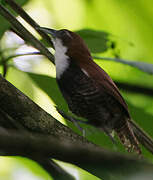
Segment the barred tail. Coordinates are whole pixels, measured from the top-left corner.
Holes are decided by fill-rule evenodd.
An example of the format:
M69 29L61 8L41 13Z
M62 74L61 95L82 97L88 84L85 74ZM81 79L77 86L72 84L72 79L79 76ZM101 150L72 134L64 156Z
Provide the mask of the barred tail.
M125 147L128 151L129 152L136 152L137 154L141 154L141 150L139 146L139 143L135 135L134 134L133 130L129 122L127 120L126 123L122 128L118 129L115 130L117 134L120 139L121 142Z
M129 120L129 123L131 127L132 128L134 133L136 137L139 141L147 150L153 154L153 139L145 132L132 120Z

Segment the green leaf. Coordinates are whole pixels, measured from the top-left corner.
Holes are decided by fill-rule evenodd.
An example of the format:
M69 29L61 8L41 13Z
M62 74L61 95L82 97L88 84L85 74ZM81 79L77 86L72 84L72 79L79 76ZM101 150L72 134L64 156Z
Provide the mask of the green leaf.
M75 32L77 33L84 39L87 44L89 48L92 53L99 53L107 51L109 47L108 44L109 40L110 42L109 35L107 32L103 31L98 31L90 29L83 29Z
M29 76L39 88L45 92L53 101L59 108L65 111L67 111L67 105L60 91L56 82L56 79L55 78L44 75L37 74L31 73L27 73Z
M32 172L33 174L34 175L40 178L41 179L48 180L52 180L52 179L49 175L39 164L32 160L22 157L14 157L14 159L16 162L17 164L18 162L18 166L19 166L23 167L22 166L28 171Z

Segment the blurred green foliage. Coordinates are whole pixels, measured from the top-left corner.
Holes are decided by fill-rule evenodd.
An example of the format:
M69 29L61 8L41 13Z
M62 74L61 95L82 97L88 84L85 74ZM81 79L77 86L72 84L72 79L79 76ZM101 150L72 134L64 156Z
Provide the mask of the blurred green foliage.
M65 28L76 31L78 33L83 37L93 54L97 56L103 56L112 57L117 56L129 60L142 61L148 63L152 63L153 57L153 13L152 9L153 3L152 1L138 0L133 1L131 0L124 1L120 0L77 0L73 1L69 0L44 0L29 0L24 7L29 14L31 16L42 26L46 26L59 29ZM57 117L57 114L54 108L49 108L56 104L62 109L67 110L67 106L58 89L55 78L55 69L51 67L47 61L43 59L33 67L32 72L26 73L16 69L15 65L11 59L9 63L10 67L8 71L6 78L18 88L50 113ZM121 89L122 94L127 101L132 118L153 137L153 97L152 97L138 93L132 93ZM136 85L137 84L146 87L153 88L153 76L143 72L133 67L109 61L101 60L95 60L99 65L104 68L113 79L120 82L125 82ZM104 134L94 128L83 125L86 130L86 137L93 142L107 148L123 152L125 152L124 148L119 144L116 148L112 143ZM77 177L84 180L87 179L98 179L82 170L78 169ZM0 16L1 27L0 30L0 38L10 26L6 20ZM29 161L27 167L37 167L31 170L34 174L39 176L39 179L49 179L46 175L39 173L35 169L38 167ZM143 150L144 156L153 162L153 157L145 150ZM25 167L27 160L16 160L16 162L14 157L14 162L21 164ZM1 41L0 52L8 48L6 44ZM77 132L78 132L74 126L70 123L67 124ZM26 2L25 0L21 1L16 1L22 4ZM11 54L6 52L5 52L5 58ZM12 175L11 179L8 174L9 179L14 180ZM0 56L0 64L2 60L2 56ZM2 177L2 173L0 170L0 177ZM11 166L6 163L6 167ZM3 38L7 39L6 34ZM16 53L13 49L12 54ZM2 67L0 67L0 71L2 71ZM60 121L62 118L58 116Z
M85 41L88 45L89 48L92 53L99 53L107 51L107 50L109 47L108 45L110 40L108 36L108 33L103 31L97 31L90 29L84 29L82 30L76 31L76 33L78 33Z

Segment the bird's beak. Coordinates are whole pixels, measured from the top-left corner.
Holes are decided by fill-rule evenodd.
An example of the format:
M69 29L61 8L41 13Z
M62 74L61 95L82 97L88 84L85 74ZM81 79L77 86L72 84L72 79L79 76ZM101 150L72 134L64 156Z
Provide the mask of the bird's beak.
M52 29L43 27L38 27L36 28L42 31L47 34L51 34L51 35L54 39L57 35L57 30Z

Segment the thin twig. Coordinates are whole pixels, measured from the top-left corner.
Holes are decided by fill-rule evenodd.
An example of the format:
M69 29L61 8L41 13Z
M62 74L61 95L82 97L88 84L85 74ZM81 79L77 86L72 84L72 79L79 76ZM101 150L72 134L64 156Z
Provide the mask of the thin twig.
M53 44L50 37L45 33L40 30L38 30L40 29L35 27L40 27L39 24L38 24L24 11L22 7L21 7L13 0L5 0L6 4L7 4L19 15L29 24L40 34L43 38L44 39L53 47Z
M112 61L116 61L114 62L125 64L138 69L149 74L153 74L153 64L149 63L142 62L138 61L125 60L125 59L118 58L102 57L97 56L93 56L94 59L107 60Z
M32 55L43 55L39 52L30 52L32 53L28 53L18 54L12 55L4 59L3 62L1 60L0 65L3 65L5 61L6 64L10 59L11 59L23 56ZM4 77L5 77L5 76L4 75Z
M32 53L28 53L18 54L12 55L5 59L5 62L9 61L11 59L23 56L25 56L29 55L27 56L32 55L43 55L39 52L30 52Z
M132 61L128 60L127 60L119 58L103 57L99 56L91 56L95 59L104 60L114 61L119 62L126 64L130 65L128 63Z
M16 30L24 35L24 40L28 41L33 46L37 49L44 55L53 63L54 63L54 57L46 47L38 40L25 28L24 27L8 10L4 7L1 4L0 7L0 14L10 22L10 23ZM23 36L22 37L23 39Z

